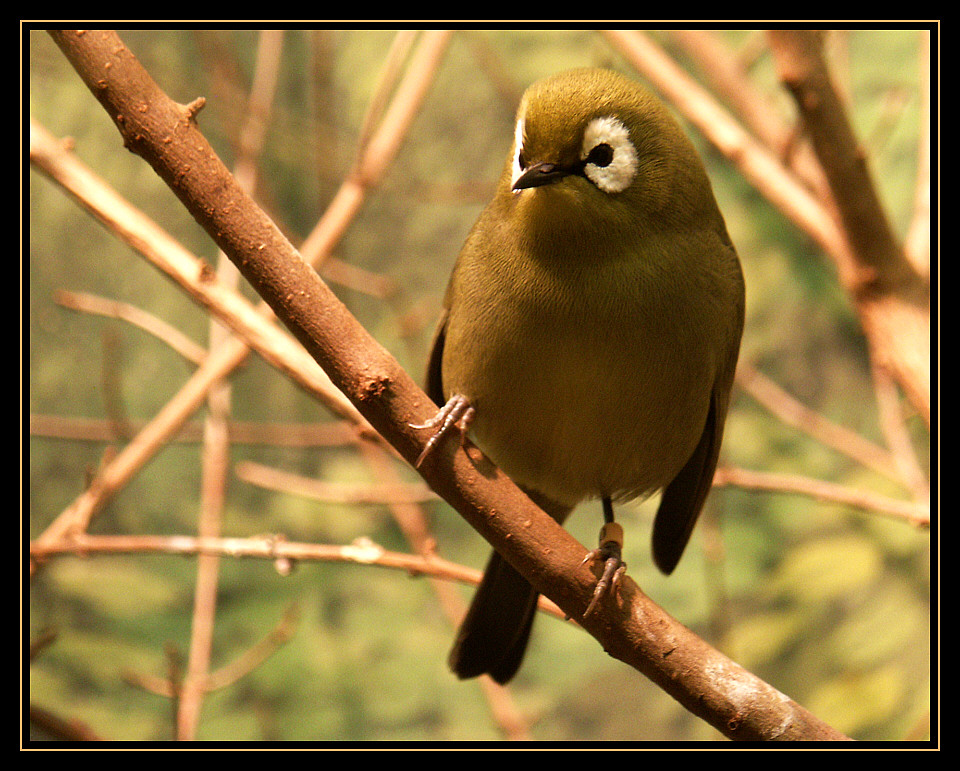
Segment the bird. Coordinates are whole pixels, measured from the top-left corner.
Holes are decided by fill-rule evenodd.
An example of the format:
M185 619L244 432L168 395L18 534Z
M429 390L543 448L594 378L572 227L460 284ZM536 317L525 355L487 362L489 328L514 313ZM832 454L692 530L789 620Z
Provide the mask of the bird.
M604 565L587 613L616 591L623 574L622 529L614 516L614 504L662 493L652 529L652 559L660 571L670 575L680 559L709 492L718 459L744 324L745 288L739 260L697 150L663 102L637 80L609 69L579 67L543 77L525 91L518 106L512 146L493 196L469 232L451 273L427 364L426 392L439 409L433 418L416 426L433 431L416 464L427 463L434 447L453 431L475 446L560 524L581 501L601 499L604 519L599 545L586 558ZM523 660L537 606L538 591L497 551L492 553L447 659L459 679L488 675L501 685L512 680Z

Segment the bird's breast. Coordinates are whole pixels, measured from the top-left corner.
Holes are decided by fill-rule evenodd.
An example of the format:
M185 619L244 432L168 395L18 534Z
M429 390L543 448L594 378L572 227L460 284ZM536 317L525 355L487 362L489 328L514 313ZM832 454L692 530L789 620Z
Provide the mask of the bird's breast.
M697 443L705 421L714 375L709 343L694 321L685 318L683 313L658 311L656 300L644 299L642 292L609 287L607 292L574 293L542 284L527 291L488 280L458 294L450 309L443 363L443 381L446 394L461 393L477 410L470 438L517 483L540 491L559 502L572 504L585 498L606 495L629 497L646 494L667 484L684 464Z

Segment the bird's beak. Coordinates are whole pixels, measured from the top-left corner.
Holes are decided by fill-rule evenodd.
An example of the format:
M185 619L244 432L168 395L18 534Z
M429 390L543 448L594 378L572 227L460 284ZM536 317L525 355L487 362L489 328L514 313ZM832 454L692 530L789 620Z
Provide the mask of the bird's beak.
M523 171L514 182L513 187L514 191L551 184L567 176L570 172L556 164L543 162L532 165Z

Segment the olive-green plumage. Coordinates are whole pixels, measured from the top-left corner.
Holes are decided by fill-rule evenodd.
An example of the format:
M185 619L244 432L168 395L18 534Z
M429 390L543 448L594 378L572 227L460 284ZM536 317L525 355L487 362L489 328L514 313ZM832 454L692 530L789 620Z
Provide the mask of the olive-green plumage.
M494 197L469 234L452 273L428 373L428 392L439 405L458 395L473 408L468 435L487 456L561 521L575 504L587 498L626 499L664 490L653 533L653 558L660 569L669 574L678 562L710 487L717 460L743 326L744 290L739 263L701 162L693 146L659 100L634 81L605 70L582 69L561 73L530 86L520 103L514 145ZM488 673L501 682L511 679L522 658L536 605L536 592L495 553L450 655L453 670L463 678Z

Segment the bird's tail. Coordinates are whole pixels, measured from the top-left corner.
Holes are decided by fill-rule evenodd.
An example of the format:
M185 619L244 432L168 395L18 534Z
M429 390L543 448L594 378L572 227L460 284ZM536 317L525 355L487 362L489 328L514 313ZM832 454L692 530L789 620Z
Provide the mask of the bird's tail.
M496 552L492 552L480 584L459 630L448 660L453 671L462 679L488 674L497 682L503 684L511 679L521 664L527 645L536 611L538 594L529 583Z

